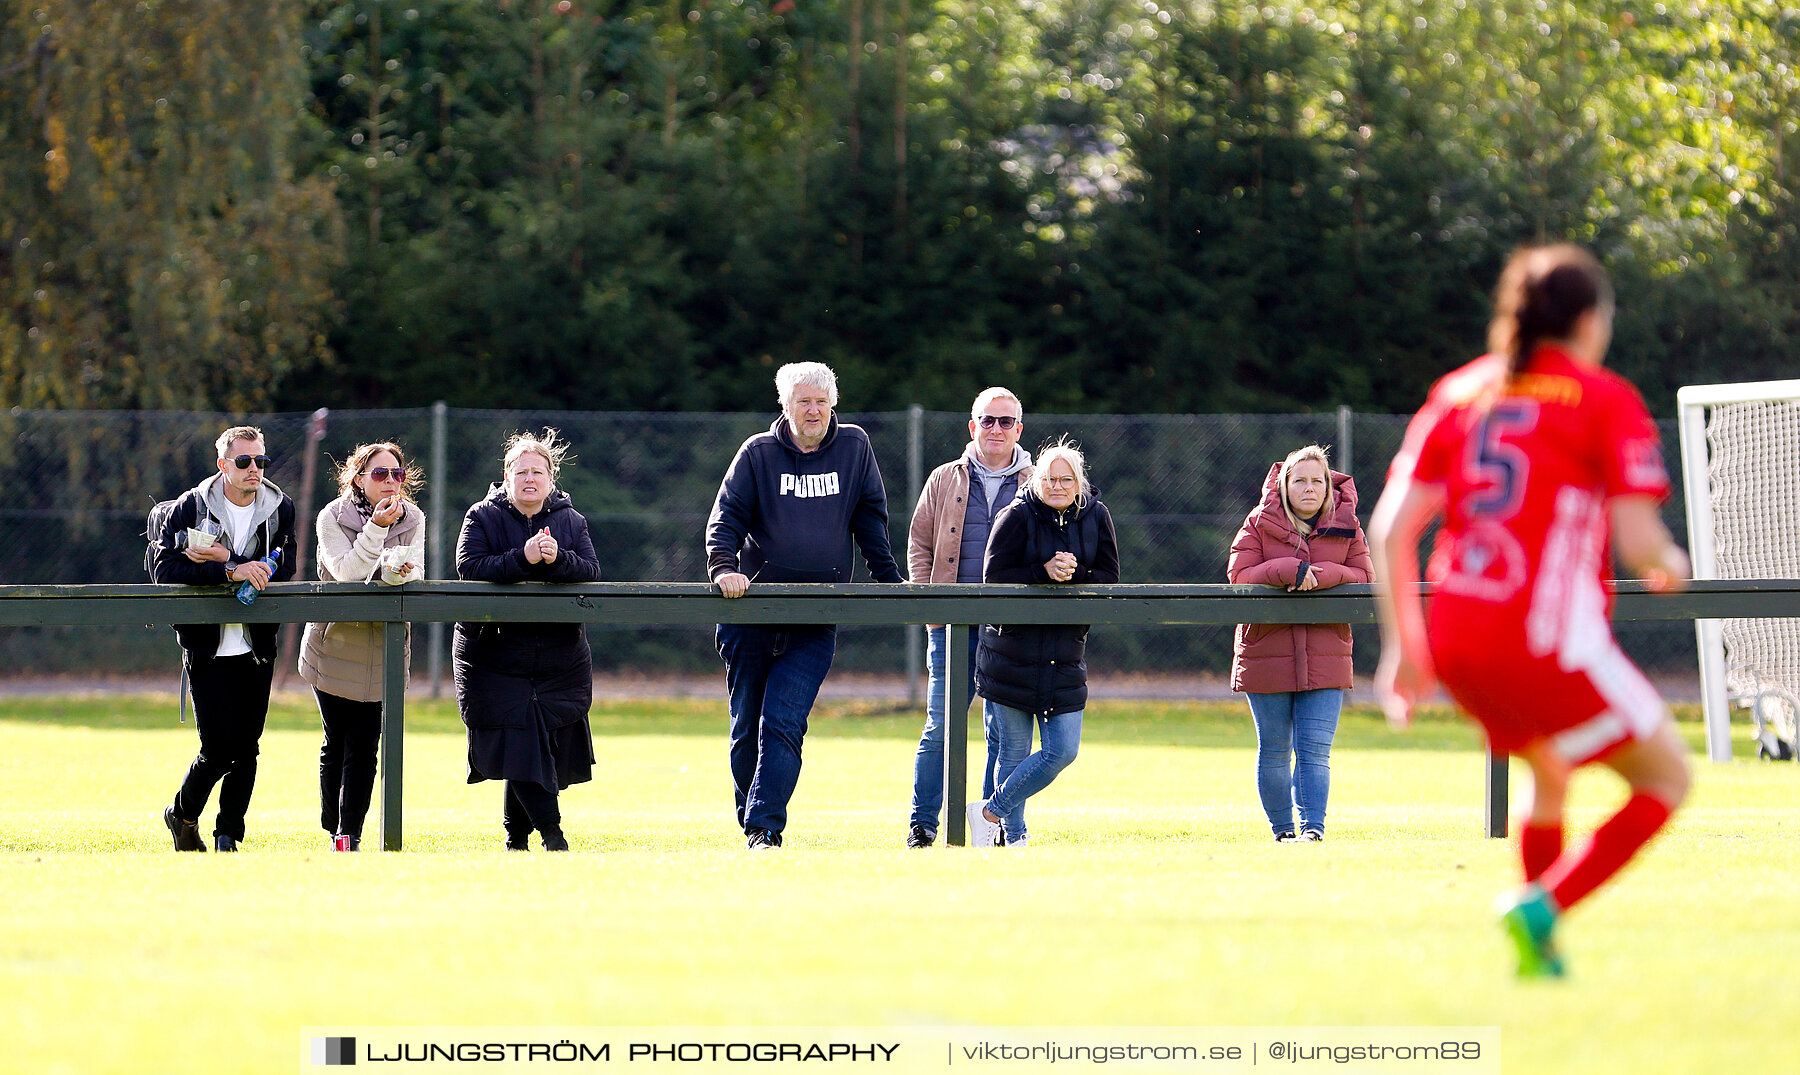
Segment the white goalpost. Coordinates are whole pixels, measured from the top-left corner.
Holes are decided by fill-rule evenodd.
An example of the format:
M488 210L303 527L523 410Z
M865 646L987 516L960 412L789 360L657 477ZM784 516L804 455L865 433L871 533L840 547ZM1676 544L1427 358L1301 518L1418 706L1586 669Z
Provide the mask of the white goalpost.
M1677 392L1680 446L1690 554L1696 579L1800 579L1800 380L1685 386ZM1732 706L1748 710L1765 752L1792 757L1800 714L1800 621L1792 619L1702 619L1695 622L1709 758L1717 762L1731 759L1730 717Z

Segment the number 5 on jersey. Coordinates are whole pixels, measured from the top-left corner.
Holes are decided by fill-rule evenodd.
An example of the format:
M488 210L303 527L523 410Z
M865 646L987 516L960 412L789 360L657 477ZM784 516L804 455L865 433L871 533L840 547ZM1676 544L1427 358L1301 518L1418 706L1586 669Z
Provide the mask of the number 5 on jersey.
M1475 493L1466 501L1466 511L1471 518L1486 517L1505 519L1515 513L1521 505L1529 472L1530 458L1523 449L1506 441L1510 435L1531 433L1536 427L1539 413L1537 402L1531 399L1503 398L1495 403L1481 420L1475 437L1468 442L1470 451L1465 463L1465 474Z

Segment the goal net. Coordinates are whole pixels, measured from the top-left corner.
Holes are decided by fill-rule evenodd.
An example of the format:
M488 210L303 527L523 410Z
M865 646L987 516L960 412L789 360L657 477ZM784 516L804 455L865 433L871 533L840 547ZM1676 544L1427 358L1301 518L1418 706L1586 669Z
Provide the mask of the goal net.
M1696 579L1800 579L1800 544L1793 521L1800 512L1800 380L1683 387L1678 392L1679 427L1690 549ZM1696 630L1709 753L1715 761L1731 758L1730 715L1732 707L1747 710L1763 751L1792 757L1800 714L1800 619L1696 620Z

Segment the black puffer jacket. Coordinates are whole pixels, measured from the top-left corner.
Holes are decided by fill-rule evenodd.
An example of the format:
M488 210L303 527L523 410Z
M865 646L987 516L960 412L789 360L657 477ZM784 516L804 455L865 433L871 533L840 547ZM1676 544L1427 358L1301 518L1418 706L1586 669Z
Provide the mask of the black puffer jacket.
M592 697L591 652L581 624L537 623L458 623L455 628L453 657L458 704L468 732L468 780L509 779L534 782L552 791L590 779L594 757L588 715ZM467 511L456 550L459 579L504 583L531 581L570 583L597 581L601 573L586 522L561 490L554 491L541 511L527 520L496 482L487 498ZM522 547L529 537L548 526L560 550L554 564L527 562Z
M1082 506L1055 511L1027 488L995 518L987 547L982 580L999 583L1051 583L1044 565L1059 551L1072 552L1078 561L1072 584L1112 584L1120 579L1116 537L1109 511L1094 495ZM978 693L984 698L1040 717L1083 710L1087 701L1086 625L983 625L975 667Z

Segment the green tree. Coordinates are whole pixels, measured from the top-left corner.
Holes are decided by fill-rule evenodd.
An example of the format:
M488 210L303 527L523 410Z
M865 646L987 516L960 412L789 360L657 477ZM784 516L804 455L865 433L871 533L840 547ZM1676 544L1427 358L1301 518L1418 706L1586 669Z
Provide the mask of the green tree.
M9 1L0 7L0 252L0 402L26 407L258 408L287 376L324 358L339 210L325 180L294 177L293 151L302 74L288 5L272 0L227 5L197 2L35 4Z

